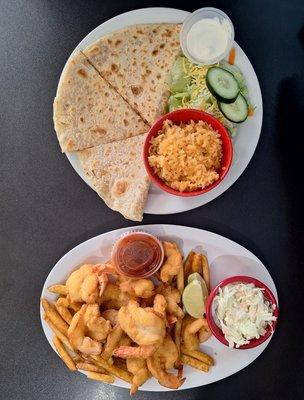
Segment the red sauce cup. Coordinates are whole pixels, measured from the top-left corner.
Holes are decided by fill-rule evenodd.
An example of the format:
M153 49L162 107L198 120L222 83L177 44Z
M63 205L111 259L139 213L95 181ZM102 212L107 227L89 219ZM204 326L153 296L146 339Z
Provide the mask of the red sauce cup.
M157 120L150 129L145 140L143 154L144 163L146 171L150 179L159 187L163 190L173 195L185 197L190 197L204 194L215 188L226 176L232 163L233 151L231 139L229 134L223 125L214 117L207 113L196 109L179 109L164 115ZM156 174L148 162L149 152L151 145L151 139L158 135L163 126L164 121L168 119L177 124L182 123L188 123L192 120L195 122L202 121L206 122L215 130L217 130L221 137L223 154L221 162L221 166L218 171L219 177L215 182L202 189L181 192L170 187Z
M154 274L159 269L163 262L164 256L164 250L161 242L154 235L139 231L126 233L116 242L112 250L111 258L114 266L119 274L135 279L141 278L145 278Z
M222 288L227 285L239 282L248 283L253 283L257 287L263 289L263 293L265 298L271 305L275 305L275 308L272 314L278 318L279 314L279 310L278 305L276 299L270 289L264 284L258 280L252 277L246 276L233 276L222 281L212 290L207 299L206 306L206 316L208 324L214 336L224 345L229 346L228 342L219 326L216 323L213 317L212 307L213 301L215 297L218 293L219 288ZM272 324L267 326L265 335L260 337L259 339L253 339L247 344L236 348L241 350L250 349L258 346L263 343L272 335L276 328L277 320L272 322Z

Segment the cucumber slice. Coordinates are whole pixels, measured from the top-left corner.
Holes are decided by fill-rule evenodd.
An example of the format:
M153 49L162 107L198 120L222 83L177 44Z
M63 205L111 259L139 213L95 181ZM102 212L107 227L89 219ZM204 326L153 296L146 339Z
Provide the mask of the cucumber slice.
M222 102L229 103L234 102L238 95L240 90L239 84L231 72L219 67L212 67L208 69L206 77L206 83L209 90L216 99Z
M234 102L229 104L222 102L218 102L218 105L220 110L225 117L230 121L236 123L240 123L246 120L248 115L248 104L246 100L243 95L239 94Z

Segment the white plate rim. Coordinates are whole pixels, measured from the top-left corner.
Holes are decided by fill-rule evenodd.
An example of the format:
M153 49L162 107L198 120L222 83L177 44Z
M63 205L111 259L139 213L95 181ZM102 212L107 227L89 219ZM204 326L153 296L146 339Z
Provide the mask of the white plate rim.
M49 273L43 286L41 297L53 297L47 291L47 287L58 282L52 281L52 276L56 273L56 269L61 267L73 254L80 251L92 242L103 240L108 236L117 238L127 231L134 230L141 230L153 233L156 235L164 231L166 236L174 236L178 235L182 239L186 237L183 234L192 236L196 238L201 234L202 240L194 239L205 246L217 246L224 245L226 251L233 251L233 254L249 257L254 262L261 267L264 275L264 279L258 278L263 281L268 280L267 284L278 301L277 289L269 272L263 263L250 251L243 246L234 241L223 236L206 230L179 225L165 224L151 224L146 225L122 228L103 233L87 240L79 244L62 256ZM187 379L183 386L177 390L184 390L202 386L213 383L226 378L242 370L252 363L265 349L272 338L272 335L267 341L255 349L247 350L231 350L238 353L246 352L252 354L252 359L248 362L243 363L244 365L234 371L227 374L224 373L222 377L209 382L196 385L187 386ZM43 331L46 338L52 348L56 352L51 339L52 332L43 319L43 310L40 304L40 318ZM150 383L147 389L144 387L139 390L146 391L171 391L170 389L160 386L154 379L154 385L152 380L152 386ZM115 380L114 386L127 388L130 386L121 380ZM212 345L222 349L226 347L221 344L214 338L212 338ZM67 275L75 268L75 264L68 267L66 273ZM97 243L94 247L98 248ZM116 240L112 238L111 241ZM212 264L213 260L209 263Z
M206 204L220 196L234 184L246 169L254 154L260 137L263 117L263 104L260 86L255 72L253 66L244 52L239 45L235 42L237 53L244 61L250 72L250 78L254 83L254 94L256 99L255 104L257 108L253 119L255 119L253 130L255 135L250 134L250 150L244 157L240 157L241 167L234 166L234 162L229 172L224 180L215 188L211 191L200 196L189 198L184 198L171 195L163 191L152 184L150 190L144 212L145 214L164 215L179 213L197 208ZM92 43L99 37L126 26L138 23L161 22L182 22L190 12L178 9L162 7L150 7L130 11L118 15L104 22L91 31L76 47L72 52L67 62L73 55L77 51L84 49L87 45ZM67 152L66 155L73 168L82 179L92 188L81 168L76 154L72 152ZM62 71L59 82L62 76Z

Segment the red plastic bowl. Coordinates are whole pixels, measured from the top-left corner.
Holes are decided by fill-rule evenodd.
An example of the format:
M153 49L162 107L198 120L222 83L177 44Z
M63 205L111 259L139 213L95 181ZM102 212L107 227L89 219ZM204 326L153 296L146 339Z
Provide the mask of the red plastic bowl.
M272 314L278 318L279 312L278 304L273 294L267 286L258 280L254 278L247 276L235 276L226 279L220 282L211 292L207 299L206 306L206 317L210 328L214 336L222 343L227 346L229 345L222 331L215 322L213 318L212 311L212 305L214 298L218 292L219 288L221 288L229 284L238 282L253 283L257 287L264 289L264 296L271 304L276 306ZM272 334L275 330L277 324L277 320L272 322L272 324L267 327L265 335L257 339L253 339L247 344L239 347L238 349L244 350L245 349L250 349L258 346L267 340Z
M219 121L208 113L194 109L179 109L164 115L157 120L150 129L145 140L143 153L144 163L147 173L151 180L159 187L163 190L171 194L179 196L187 197L200 195L210 191L218 185L224 178L227 174L232 162L232 157L233 153L232 144L229 133ZM175 123L180 123L182 122L187 123L192 120L195 122L202 120L210 124L212 128L218 131L221 137L223 145L222 144L223 154L221 162L221 167L219 171L219 179L212 184L204 188L189 192L180 192L169 187L164 182L153 170L148 161L149 151L151 144L150 142L153 137L158 135L163 126L163 123L167 118Z

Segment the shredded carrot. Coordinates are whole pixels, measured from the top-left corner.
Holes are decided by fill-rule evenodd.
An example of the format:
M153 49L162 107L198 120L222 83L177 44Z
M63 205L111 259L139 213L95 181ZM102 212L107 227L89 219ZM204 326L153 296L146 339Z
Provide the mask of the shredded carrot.
M249 107L248 110L248 116L253 116L254 114L254 109L251 107Z
M236 53L235 47L232 47L229 53L228 62L233 65L235 63Z

